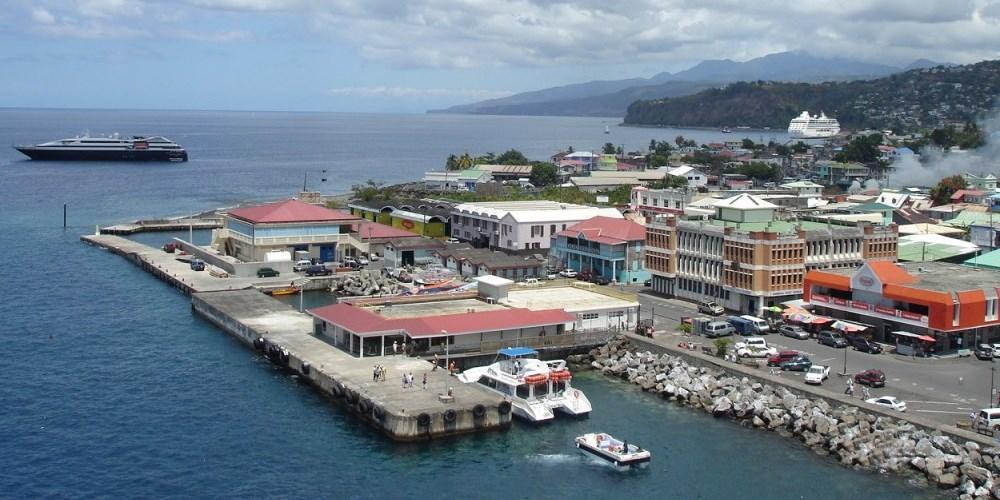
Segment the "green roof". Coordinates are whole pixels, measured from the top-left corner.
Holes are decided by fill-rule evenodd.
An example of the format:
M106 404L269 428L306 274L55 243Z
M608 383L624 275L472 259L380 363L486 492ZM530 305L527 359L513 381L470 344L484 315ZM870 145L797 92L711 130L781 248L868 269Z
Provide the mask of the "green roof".
M975 267L982 267L1000 269L1000 248L987 253L981 254L968 260L964 261L964 265Z
M472 169L468 169L460 171L459 179L475 180L479 178L483 175L485 171L477 168Z
M990 213L965 210L957 214L955 218L942 222L943 225L952 227L967 228L970 224L989 223L993 219L1000 222L1000 216L995 217Z
M796 225L789 222L780 220L768 222L732 222L719 219L709 219L708 222L713 225L721 227L730 227L740 231L767 231L781 233L792 233L796 231Z
M898 259L902 261L919 262L926 262L944 260L967 254L973 253L975 250L963 246L944 243L911 241L906 243L906 237L900 239L898 246Z

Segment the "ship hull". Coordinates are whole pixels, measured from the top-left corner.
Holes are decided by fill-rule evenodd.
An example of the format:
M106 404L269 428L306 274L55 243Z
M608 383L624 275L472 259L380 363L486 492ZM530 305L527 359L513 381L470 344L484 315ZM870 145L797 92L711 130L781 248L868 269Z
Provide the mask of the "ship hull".
M25 147L15 147L19 151L33 160L42 161L117 161L140 162L183 162L189 160L185 150L146 150L142 151L114 149L104 150L83 150Z

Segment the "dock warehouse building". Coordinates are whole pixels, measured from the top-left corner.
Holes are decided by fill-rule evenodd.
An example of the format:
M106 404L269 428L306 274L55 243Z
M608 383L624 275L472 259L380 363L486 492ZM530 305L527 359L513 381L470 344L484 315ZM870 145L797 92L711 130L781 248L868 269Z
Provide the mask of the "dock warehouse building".
M518 346L544 347L572 345L579 340L597 335L607 337L614 331L633 327L638 317L638 303L620 299L583 288L567 287L536 288L520 286L514 287L512 281L494 276L480 277L480 292L460 295L393 298L344 302L309 310L314 319L314 334L358 357L379 356L392 353L392 343L414 345L417 354L445 353L445 341L450 353L475 352L494 352L501 347Z
M959 265L932 262L901 264L884 261L870 261L856 269L817 269L807 273L804 285L804 300L813 305L816 313L873 326L875 340L890 343L896 342L896 332L906 332L933 339L933 351L938 354L952 353L959 349L971 349L979 343L991 343L1000 339L1000 318L998 314L998 287L1000 283L1000 272L987 269L977 269Z

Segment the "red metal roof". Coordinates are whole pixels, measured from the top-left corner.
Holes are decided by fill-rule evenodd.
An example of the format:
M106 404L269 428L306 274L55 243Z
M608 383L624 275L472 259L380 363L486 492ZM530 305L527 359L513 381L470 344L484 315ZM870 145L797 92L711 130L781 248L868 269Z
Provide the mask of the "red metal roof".
M620 244L645 239L645 227L630 220L624 219L618 219L602 216L596 216L590 219L577 223L558 233L556 236L579 237L582 232L584 238L590 241L607 244Z
M294 199L284 201L255 206L230 210L228 214L233 217L253 223L287 223L310 222L342 221L355 220L359 218L344 211L334 210L310 204Z
M401 229L375 222L366 221L352 226L352 231L357 232L359 236L364 240L369 239L388 239L397 238L420 237L417 234Z
M875 273L883 284L894 284L905 285L917 283L919 280L917 277L910 274L893 262L889 261L870 261L866 261L868 266Z
M454 335L524 328L552 326L576 321L575 316L561 309L533 310L515 308L443 315L403 318L387 318L363 308L343 303L339 303L310 310L310 314L323 320L339 326L356 334L368 334L403 330L412 338L441 336L443 331L450 335Z

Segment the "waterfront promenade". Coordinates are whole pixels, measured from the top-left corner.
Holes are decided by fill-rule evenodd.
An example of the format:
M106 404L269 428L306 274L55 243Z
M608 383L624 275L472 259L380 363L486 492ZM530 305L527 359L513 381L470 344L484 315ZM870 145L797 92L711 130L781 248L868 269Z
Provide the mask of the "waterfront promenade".
M175 255L121 237L110 235L86 235L81 240L120 255L192 297L192 310L262 354L274 363L296 373L326 395L395 440L410 441L464 433L508 428L512 419L511 404L498 395L476 385L462 384L444 369L432 370L432 365L424 360L402 356L358 359L312 335L313 318L253 288L288 283L289 278L220 278L203 271L193 271L187 263L177 261ZM385 381L373 381L373 369L377 363L387 370ZM413 386L403 388L402 377L404 373L413 375ZM426 373L428 382L425 390L422 381Z

